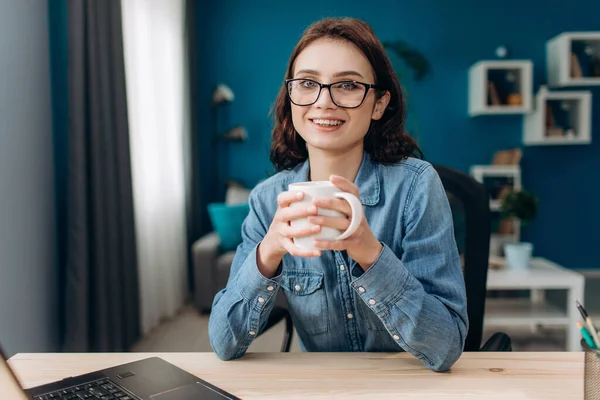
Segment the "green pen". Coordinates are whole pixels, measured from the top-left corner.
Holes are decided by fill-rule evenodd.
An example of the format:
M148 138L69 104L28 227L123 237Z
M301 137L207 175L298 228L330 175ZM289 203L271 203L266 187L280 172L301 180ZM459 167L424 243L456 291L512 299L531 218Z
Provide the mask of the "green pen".
M593 340L586 328L584 327L582 323L578 321L577 326L582 334L583 337L585 341L590 348L590 349L597 350L597 349Z

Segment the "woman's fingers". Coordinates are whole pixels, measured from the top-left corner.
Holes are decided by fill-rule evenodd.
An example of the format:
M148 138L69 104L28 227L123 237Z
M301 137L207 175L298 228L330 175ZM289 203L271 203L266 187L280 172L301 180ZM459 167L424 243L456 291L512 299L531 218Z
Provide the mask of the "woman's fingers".
M348 249L353 242L347 239L345 240L314 240L313 243L316 248L323 250L327 250L340 251Z
M282 222L288 222L292 220L298 219L305 218L311 215L317 215L317 208L313 205L309 205L305 207L302 205L298 205L291 207L281 208L278 212L278 220Z
M281 235L287 238L296 238L305 237L316 234L316 233L320 232L321 228L319 225L314 225L303 227L292 227L288 225L281 225L280 232Z
M359 197L359 192L358 188L354 183L343 177L338 175L331 175L329 181L335 186L341 190L347 192L351 193L358 197Z
M291 204L298 201L302 200L304 197L304 193L302 192L285 191L281 193L277 196L277 200L279 207L284 208L282 207L287 207Z
M284 238L283 241L283 245L285 249L291 256L304 257L317 257L321 255L321 250L308 250L300 248L293 243L292 239Z
M336 229L341 231L345 231L350 225L350 220L344 217L334 217L318 215L318 216L308 216L308 222L314 225L324 226Z
M333 210L342 213L343 215L350 216L352 215L352 210L350 204L346 200L338 198L322 197L317 198L313 199L313 204L318 208Z

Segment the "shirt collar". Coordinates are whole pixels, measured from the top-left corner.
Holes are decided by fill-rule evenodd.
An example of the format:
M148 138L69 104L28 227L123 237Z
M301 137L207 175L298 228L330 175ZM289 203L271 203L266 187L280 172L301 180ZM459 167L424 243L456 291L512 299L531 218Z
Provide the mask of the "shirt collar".
M359 190L361 204L370 206L375 205L379 202L380 194L380 165L371 159L367 152L364 152L357 176L354 183L356 184ZM296 170L297 172L296 176L299 181L309 181L309 161L307 160L298 166Z

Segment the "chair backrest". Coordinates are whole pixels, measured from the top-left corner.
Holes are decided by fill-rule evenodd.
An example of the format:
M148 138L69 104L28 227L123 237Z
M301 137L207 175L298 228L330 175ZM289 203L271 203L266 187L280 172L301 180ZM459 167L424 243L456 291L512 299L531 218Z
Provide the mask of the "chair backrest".
M467 296L467 308L469 323L469 329L464 348L465 351L478 351L481 347L487 286L487 275L489 260L489 251L491 228L491 222L489 203L489 197L483 185L465 173L440 165L434 165L446 191L452 210L456 241L463 265L463 272Z

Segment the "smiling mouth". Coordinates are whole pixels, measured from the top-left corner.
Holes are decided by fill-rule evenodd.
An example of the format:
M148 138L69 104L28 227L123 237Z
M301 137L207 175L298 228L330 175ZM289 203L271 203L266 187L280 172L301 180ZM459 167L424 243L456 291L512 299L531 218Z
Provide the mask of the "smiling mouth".
M310 119L311 122L319 126L327 127L331 127L340 126L346 121L341 120L331 119Z

